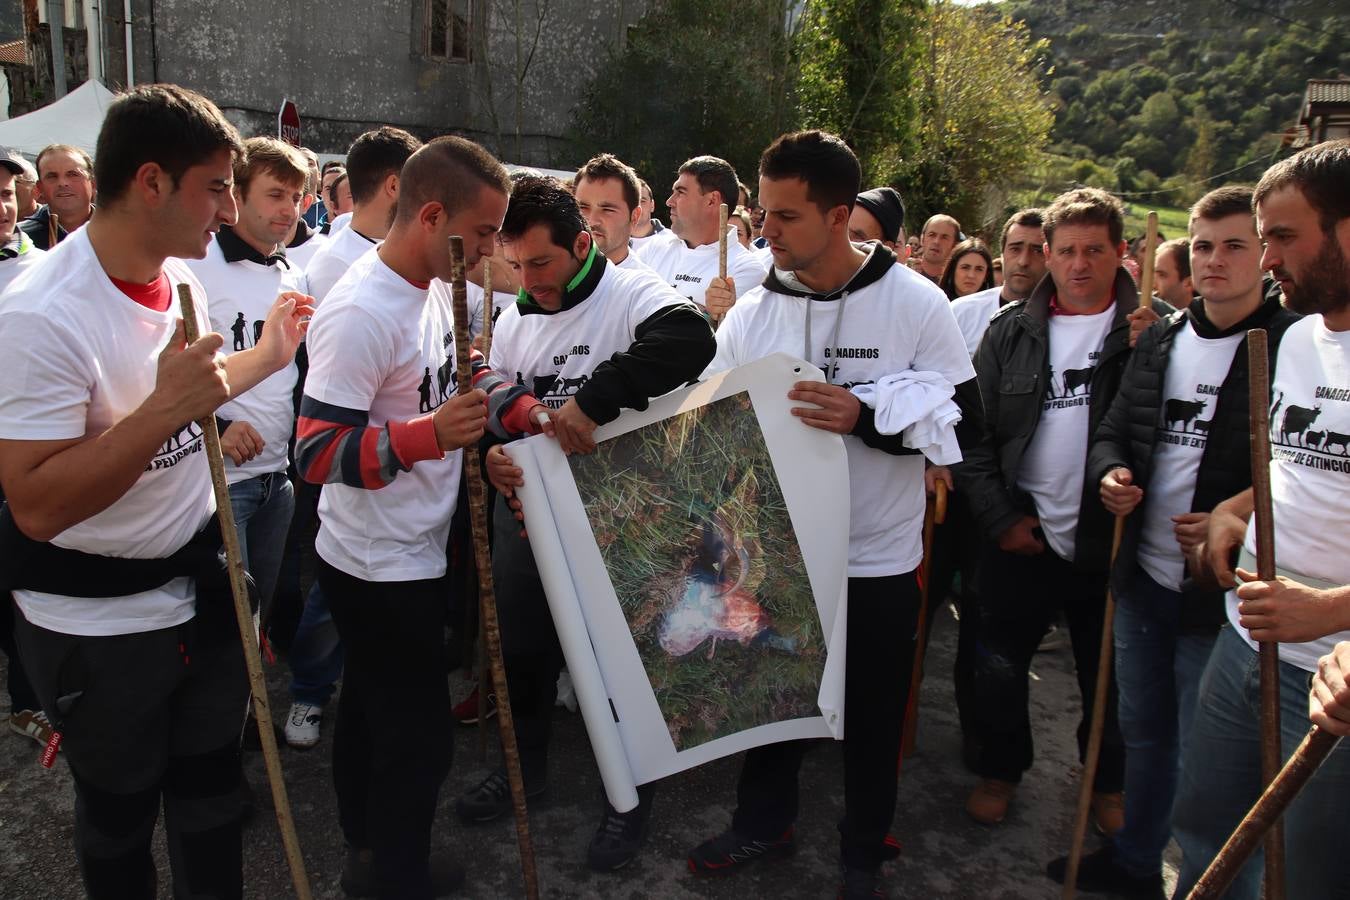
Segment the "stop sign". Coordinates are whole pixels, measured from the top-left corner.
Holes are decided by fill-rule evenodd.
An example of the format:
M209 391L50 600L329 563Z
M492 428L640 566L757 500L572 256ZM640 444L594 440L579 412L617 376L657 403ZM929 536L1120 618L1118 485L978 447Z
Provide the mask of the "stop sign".
M279 112L278 121L278 135L281 140L295 147L301 146L301 122L297 107L294 102L284 99Z

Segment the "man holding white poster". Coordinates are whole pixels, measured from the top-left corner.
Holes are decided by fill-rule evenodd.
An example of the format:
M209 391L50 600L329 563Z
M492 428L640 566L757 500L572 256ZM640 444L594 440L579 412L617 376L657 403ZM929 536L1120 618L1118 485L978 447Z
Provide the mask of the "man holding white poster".
M912 668L920 595L916 574L921 562L925 456L940 465L961 459L956 431L976 430L979 408L977 392L964 420L952 397L974 390L975 374L945 296L918 274L895 263L894 255L882 244L851 244L847 225L860 185L859 160L841 139L821 131L782 135L761 156L759 196L774 267L764 284L732 305L717 334L718 353L706 374L718 373L780 351L802 356L825 372L825 381L799 381L787 397L804 405L791 409L804 425L843 435L852 490L850 522L844 742L845 815L840 825L841 897L872 897L879 888L880 865L896 853L888 834L895 806L898 754ZM784 856L794 851L799 768L807 743L793 740L748 751L738 784L738 805L729 829L691 850L688 861L694 873L723 874L756 859Z
M493 369L530 390L551 412L552 427L564 451L588 453L595 450L594 429L616 418L622 409L646 409L649 401L697 378L714 354L715 340L704 316L651 270L623 268L609 263L588 232L576 200L563 183L548 176L527 176L516 179L499 238L507 261L520 278L521 291L515 304L502 310L495 325L490 362ZM563 658L531 546L511 515L520 508L513 496L522 474L499 445L485 455L489 476L500 493L495 510L493 567L509 692L527 798L546 791L550 717ZM588 863L597 870L615 870L630 861L640 848L652 797L647 789L636 809L621 813L609 806L588 851ZM499 768L459 799L455 811L464 822L488 822L510 811L511 799L505 772Z

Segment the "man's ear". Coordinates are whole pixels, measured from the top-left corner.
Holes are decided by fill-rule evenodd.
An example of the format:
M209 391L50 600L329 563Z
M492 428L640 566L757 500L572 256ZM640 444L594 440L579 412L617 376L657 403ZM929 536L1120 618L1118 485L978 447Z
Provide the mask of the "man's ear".
M584 262L590 253L592 242L592 237L589 231L583 229L577 236L574 242L573 253L578 260Z

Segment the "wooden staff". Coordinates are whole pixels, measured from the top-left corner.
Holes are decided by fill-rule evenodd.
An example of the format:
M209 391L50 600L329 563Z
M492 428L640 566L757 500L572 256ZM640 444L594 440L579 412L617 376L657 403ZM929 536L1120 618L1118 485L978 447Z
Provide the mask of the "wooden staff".
M497 704L499 729L512 799L526 897L532 900L539 897L535 862L528 820L522 774L503 662L487 529L486 492L482 478L479 452L476 444L470 444L464 451L463 466L467 480L474 549L479 582L480 615ZM452 295L458 390L462 394L472 390L463 240L461 236L450 236L450 249L452 268Z
M207 457L226 555L230 586L248 674L265 766L284 849L296 893L300 900L309 900L312 896L282 772L259 649L258 637L248 597L241 551L232 509L217 426L214 414L207 414L198 423L204 434ZM177 286L186 341L190 344L199 338L198 323L190 286L182 283Z
M1223 896L1241 868L1264 837L1278 825L1284 812L1339 743L1339 737L1314 725L1291 757L1232 834L1189 893L1188 900L1209 900Z
M927 639L927 619L929 607L934 525L945 522L948 500L948 489L945 481L937 479L935 485L935 494L926 503L923 531L923 544L924 554L920 570L921 601L918 614L915 653L903 728L902 757L907 758L913 755L915 748L919 689L923 678Z
M487 685L489 676L486 656L483 623L484 619L480 595L480 601L478 615L478 638L477 642L478 680L477 706L479 750L480 760L486 760L488 748L487 713ZM485 258L483 264L482 286L484 295L482 335L482 352L485 360L490 358L493 326L492 316L494 303L493 296L491 258Z
M52 249L57 245L59 238L59 215L48 205L49 216L48 227L48 249Z
M1257 572L1258 578L1267 582L1276 580L1274 530L1270 475L1269 410L1270 394L1267 332L1263 329L1252 329L1247 332L1249 379L1249 407ZM1259 645L1261 751L1262 784L1269 787L1281 769L1279 671L1278 642L1262 641ZM1266 837L1264 878L1266 900L1283 900L1285 883L1284 838L1282 822L1274 821Z
M1091 807L1093 788L1098 766L1104 729L1108 692L1112 671L1113 647L1113 620L1116 606L1111 580L1123 534L1126 516L1116 516L1111 547L1104 615L1089 736L1070 852L1068 856L1062 898L1070 900L1076 895L1076 885ZM1147 217L1145 245L1139 296L1140 304L1151 304L1154 278L1154 259L1157 242L1158 215L1151 211Z
M719 209L718 266L718 277L725 280L727 276L728 234L728 207L726 203L721 203ZM713 326L715 331L722 318L722 314L715 314L713 318Z

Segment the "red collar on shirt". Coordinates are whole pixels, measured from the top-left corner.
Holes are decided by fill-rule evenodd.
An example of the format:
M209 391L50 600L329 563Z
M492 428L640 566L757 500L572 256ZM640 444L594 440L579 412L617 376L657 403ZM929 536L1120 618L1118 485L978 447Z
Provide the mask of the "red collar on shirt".
M130 299L154 311L163 312L169 310L172 300L172 289L167 275L162 272L157 279L147 284L124 281L111 276L108 276L115 286Z
M1100 308L1084 312L1074 310L1061 306L1058 302L1057 294L1052 294L1048 307L1050 316L1063 316L1094 315L1106 311L1115 301L1114 290L1106 302Z

